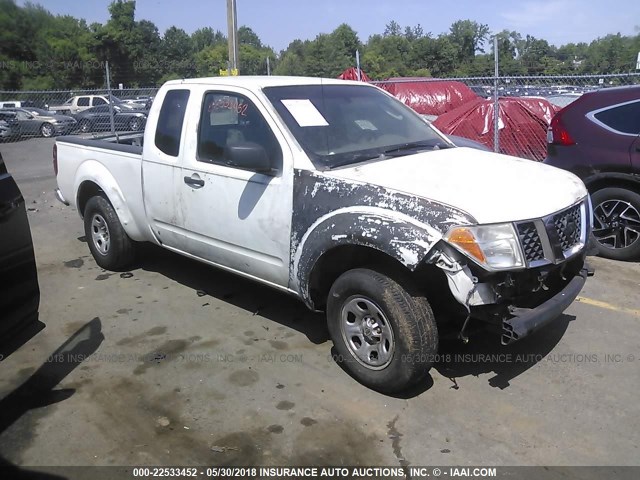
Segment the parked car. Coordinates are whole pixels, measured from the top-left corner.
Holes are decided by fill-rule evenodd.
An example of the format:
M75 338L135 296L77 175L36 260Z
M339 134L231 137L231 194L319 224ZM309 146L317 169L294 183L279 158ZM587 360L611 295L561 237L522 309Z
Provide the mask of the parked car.
M0 101L0 109L9 108L20 108L35 107L37 106L35 102L31 101L17 101L14 100L10 101Z
M600 255L611 259L628 260L640 258L640 86L601 89L584 94L555 115L548 130L548 149L545 163L571 171L583 180L590 192L593 204L594 218L593 234Z
M120 97L123 103L123 104L131 106L134 108L145 110L149 110L153 101L153 97L151 96L139 95L141 96L136 96Z
M110 108L107 104L85 110L74 116L78 124L78 129L82 132L109 131L111 127L110 118ZM143 129L147 119L145 112L128 108L120 105L113 105L114 122L115 130L124 130L137 131Z
M376 390L396 393L424 379L438 351L438 319L459 327L459 338L466 340L468 323L487 322L505 346L554 321L575 300L589 273L585 260L591 213L586 187L575 175L543 164L470 148L458 148L404 104L373 85L329 79L267 76L263 77L222 77L167 82L159 91L139 147L130 135L125 142L70 137L58 137L53 155L59 201L74 206L83 218L88 246L98 266L112 270L126 269L134 259L134 242L147 241L292 294L312 309L326 309L328 326L338 360L357 380Z
M21 135L39 135L43 137L68 134L77 128L77 121L72 117L64 115L55 115L46 110L34 108L19 108L7 110L15 113L20 127L20 131Z
M7 140L15 140L19 138L21 134L20 130L20 126L15 113L10 111L5 111L0 109L0 140L4 141Z
M71 114L76 114L92 107L104 105L108 105L108 97L105 95L83 95L71 97L64 103L60 105L50 105L49 110L56 113L68 115ZM123 102L112 94L111 99L112 103L117 105Z
M2 231L0 235L0 361L6 354L5 348L18 334L38 320L40 294L33 245L24 199L14 179L8 172L1 154L0 155L0 223Z

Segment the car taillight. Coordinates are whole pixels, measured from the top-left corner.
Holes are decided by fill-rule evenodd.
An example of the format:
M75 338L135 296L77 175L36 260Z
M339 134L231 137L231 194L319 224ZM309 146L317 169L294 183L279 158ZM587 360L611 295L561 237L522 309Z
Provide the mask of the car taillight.
M55 176L57 176L58 172L57 150L57 145L55 144L54 143L53 150L53 167Z
M562 121L562 110L552 118L549 128L547 132L547 142L550 144L568 146L573 145L576 143L571 136L565 127Z

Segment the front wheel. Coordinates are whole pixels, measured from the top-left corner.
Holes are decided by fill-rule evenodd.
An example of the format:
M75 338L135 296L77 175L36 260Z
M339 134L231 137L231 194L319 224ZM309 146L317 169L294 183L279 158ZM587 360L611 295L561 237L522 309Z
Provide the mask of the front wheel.
M416 384L426 376L437 354L438 348L438 337L436 323L430 306L425 297L412 294L402 285L388 276L370 269L358 268L342 274L335 282L330 291L327 303L327 318L329 330L337 353L337 359L353 377L363 384L375 390L387 393L400 392Z
M602 257L619 260L632 260L640 258L640 194L623 188L604 188L592 194L593 214L594 222L593 235L596 241L598 252Z
M40 131L42 136L46 138L49 138L53 136L55 131L53 126L49 123L44 123L41 127Z
M102 268L109 270L119 270L127 266L134 260L134 245L132 240L128 237L121 224L114 209L108 200L103 196L94 196L87 202L84 213L84 220L85 234L92 254L97 264Z
M132 131L136 131L140 130L142 123L140 119L138 118L132 118L129 123L129 129Z
M90 131L91 127L90 122L87 120L82 120L79 125L79 130L83 133L87 133Z

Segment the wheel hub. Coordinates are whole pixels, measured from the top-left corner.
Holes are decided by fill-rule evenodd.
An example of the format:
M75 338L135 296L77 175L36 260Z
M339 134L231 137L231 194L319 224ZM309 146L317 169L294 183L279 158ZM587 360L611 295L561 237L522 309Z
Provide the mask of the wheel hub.
M351 356L361 364L370 369L379 370L387 366L392 360L395 347L393 330L383 311L371 299L361 296L352 296L346 300L342 309L340 324L343 338Z
M107 255L110 245L110 233L105 219L100 214L94 214L91 224L91 231L92 241L97 251L102 255Z
M593 235L602 246L613 249L618 249L625 248L630 246L640 239L640 212L632 205L627 201L616 199L610 199L602 202L594 208L594 217L595 223L593 231Z

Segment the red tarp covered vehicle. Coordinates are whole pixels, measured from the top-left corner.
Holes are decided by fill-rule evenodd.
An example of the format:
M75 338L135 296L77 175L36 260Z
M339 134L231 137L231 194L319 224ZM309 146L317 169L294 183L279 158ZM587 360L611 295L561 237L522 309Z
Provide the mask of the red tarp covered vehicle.
M546 157L546 131L552 117L560 109L543 98L529 97L500 97L499 102L499 144L500 152L510 155L540 161ZM492 99L478 99L461 106L438 117L432 124L444 133L465 137L479 142L494 150L494 104Z
M340 79L345 80L358 80L358 73L356 68L352 67L347 69L337 77ZM371 80L361 68L360 70L360 81L366 82L370 82Z
M472 90L463 83L456 81L425 81L424 79L392 78L387 80L388 83L378 85L390 93L420 114L427 115L439 116L469 102L479 98Z

